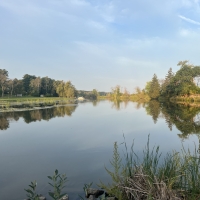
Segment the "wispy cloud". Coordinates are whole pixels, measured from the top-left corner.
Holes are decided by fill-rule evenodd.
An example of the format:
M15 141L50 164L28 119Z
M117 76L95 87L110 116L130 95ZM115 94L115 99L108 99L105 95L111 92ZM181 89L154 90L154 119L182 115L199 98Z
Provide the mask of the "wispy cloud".
M188 22L196 25L200 25L200 22L193 20L189 18L185 17L181 15L178 15L178 17Z

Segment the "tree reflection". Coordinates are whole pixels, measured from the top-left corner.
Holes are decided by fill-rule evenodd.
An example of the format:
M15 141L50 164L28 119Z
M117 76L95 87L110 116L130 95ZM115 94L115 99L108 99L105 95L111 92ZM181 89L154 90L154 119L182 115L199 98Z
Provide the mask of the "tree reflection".
M169 102L165 103L161 103L157 101L153 100L152 100L145 106L147 114L152 116L154 123L156 123L159 117L165 118L165 121L167 125L171 132L173 126L174 126L181 132L178 136L183 139L189 138L187 137L192 134L196 134L200 136L200 107L197 107L189 105L171 103Z
M97 100L96 100L92 102L93 106L96 107L98 105L99 101Z
M0 116L0 130L7 130L5 129L9 128L9 120L6 118L2 116Z
M120 100L116 100L118 99L112 101L113 105L112 103L112 108L115 108L116 110L120 110L121 106L119 105L123 102Z
M147 105L146 103L146 111L148 115L151 115L154 122L155 123L156 123L159 116L161 110L160 107L160 102L159 102L155 100L151 100Z
M175 125L177 129L182 133L178 135L182 138L186 138L191 134L199 134L200 132L200 122L198 118L200 112L200 108L198 107L187 106L179 104L172 104L168 103L170 104L163 104L162 108L162 112L164 115L167 123L169 127L172 127L172 125Z
M19 119L19 118L23 118L26 123L29 123L44 120L48 121L53 118L58 117L71 116L74 111L75 113L77 106L59 106L57 107L56 107L45 109L36 110L19 112L9 112L1 113L0 118L0 130L7 130L5 129L9 128L9 122L13 120L16 121L20 120Z

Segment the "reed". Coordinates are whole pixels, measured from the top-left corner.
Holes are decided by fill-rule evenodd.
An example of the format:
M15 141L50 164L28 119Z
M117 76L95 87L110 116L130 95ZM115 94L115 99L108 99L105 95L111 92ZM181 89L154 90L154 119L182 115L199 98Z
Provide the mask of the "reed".
M168 200L193 200L200 199L200 159L198 154L196 150L192 152L183 148L180 152L173 151L168 153L164 156L160 153L160 146L154 147L151 151L149 145L149 136L148 141L146 146L144 149L142 159L134 152L134 142L129 152L126 144L124 142L125 152L122 158L118 151L118 146L116 142L114 145L113 158L111 162L113 169L111 170L106 169L112 179L112 184L105 184L101 182L99 186L108 192L111 196L115 196L120 200Z

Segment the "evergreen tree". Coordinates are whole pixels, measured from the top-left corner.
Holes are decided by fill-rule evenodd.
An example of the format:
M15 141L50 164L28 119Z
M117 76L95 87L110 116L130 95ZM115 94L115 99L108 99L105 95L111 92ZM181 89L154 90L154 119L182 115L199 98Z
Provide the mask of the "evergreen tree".
M159 97L160 91L160 85L157 78L156 74L154 74L152 80L150 84L149 93L150 98L153 99L157 99Z
M170 81L171 83L173 76L174 78L174 75L172 71L172 68L170 68L166 76L165 77L164 83L162 84L161 88L161 92L162 96L166 96L169 97L169 95L171 92L171 87L169 87L170 85Z

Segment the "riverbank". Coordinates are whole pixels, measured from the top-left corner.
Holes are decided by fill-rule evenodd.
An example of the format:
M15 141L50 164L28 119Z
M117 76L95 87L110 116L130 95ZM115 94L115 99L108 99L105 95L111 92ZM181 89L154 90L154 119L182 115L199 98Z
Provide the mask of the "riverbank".
M11 112L17 112L30 111L39 110L52 108L56 107L71 106L76 106L79 104L63 104L61 105L55 105L49 106L35 107L31 107L27 108L29 107L21 108L0 108L0 113Z
M22 111L26 111L37 110L42 109L49 108L66 105L74 105L78 104L78 100L74 99L60 98L46 98L25 97L21 98L16 98L4 99L0 99L0 112L5 112Z

